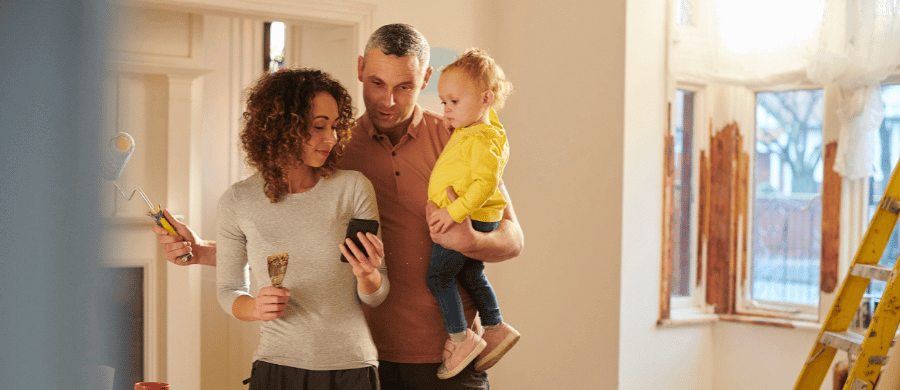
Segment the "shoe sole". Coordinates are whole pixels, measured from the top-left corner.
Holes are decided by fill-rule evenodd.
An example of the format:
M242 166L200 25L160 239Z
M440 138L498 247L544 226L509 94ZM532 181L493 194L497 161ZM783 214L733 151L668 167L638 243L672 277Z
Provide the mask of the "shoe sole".
M510 334L492 351L484 357L477 361L474 368L479 371L485 371L491 368L517 343L520 338L518 331Z
M437 376L440 379L447 379L452 377L460 373L464 369L486 348L487 344L485 340L480 340L479 344L476 347L456 368L446 373L438 373Z

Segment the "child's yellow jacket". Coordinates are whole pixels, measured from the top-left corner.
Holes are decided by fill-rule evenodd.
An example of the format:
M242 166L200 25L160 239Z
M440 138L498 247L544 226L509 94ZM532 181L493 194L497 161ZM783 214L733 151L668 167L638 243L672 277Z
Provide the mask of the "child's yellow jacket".
M436 162L429 181L428 194L429 199L435 202L439 208L447 207L449 214L457 222L461 222L467 215L473 220L485 222L495 222L501 220L506 203L498 189L500 178L509 156L509 148L505 131L497 117L496 112L492 109L490 113L490 123L455 129L450 139ZM460 197L451 204L445 191L448 186L452 187Z

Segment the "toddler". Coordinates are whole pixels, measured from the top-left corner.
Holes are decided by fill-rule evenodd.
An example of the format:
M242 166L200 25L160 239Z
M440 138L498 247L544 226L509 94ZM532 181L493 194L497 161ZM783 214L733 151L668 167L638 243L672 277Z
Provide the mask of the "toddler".
M509 150L504 127L498 122L497 114L512 89L502 70L483 50L471 48L442 70L438 83L439 96L444 107L444 120L455 130L438 159L430 177L428 196L438 207L429 220L431 231L443 233L452 225L470 217L473 228L478 231L489 232L498 228L506 203L498 188L502 171L508 159ZM483 262L469 258L458 252L446 249L434 243L427 276L428 286L438 302L449 337L437 375L440 379L447 379L459 373L476 357L475 369L482 371L491 367L519 340L519 333L503 321L494 292L484 274ZM456 282L458 281L473 299L485 330L484 335L480 336L468 328ZM450 185L460 197L451 202L446 190Z

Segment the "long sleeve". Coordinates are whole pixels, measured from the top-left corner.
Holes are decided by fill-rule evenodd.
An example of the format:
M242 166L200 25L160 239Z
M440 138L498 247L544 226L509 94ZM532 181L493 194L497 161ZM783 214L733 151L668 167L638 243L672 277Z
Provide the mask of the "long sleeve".
M250 283L249 268L247 258L247 242L246 237L238 225L235 216L235 195L233 187L227 191L221 196L217 208L217 264L216 268L217 288L217 297L221 308L230 315L234 316L232 309L234 301L241 295L249 295Z
M370 182L360 175L355 184L356 204L357 206L354 212L354 218L371 219L380 221L374 188ZM371 307L376 307L384 301L389 293L390 287L385 258L378 270L382 277L382 282L377 291L367 295L363 294L357 289L357 293L361 302ZM380 239L382 238L380 227L376 235Z
M447 206L450 216L458 223L483 206L486 202L497 190L508 153L507 148L505 148L506 138L494 129L488 129L483 133L494 132L490 137L482 137L480 133L469 136L462 142L461 147L464 160L470 161L471 177L472 181L467 190L457 199Z

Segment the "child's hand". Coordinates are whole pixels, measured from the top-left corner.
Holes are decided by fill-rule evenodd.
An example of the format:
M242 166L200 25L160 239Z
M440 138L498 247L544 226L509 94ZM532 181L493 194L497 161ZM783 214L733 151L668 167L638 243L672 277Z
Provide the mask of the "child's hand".
M434 211L429 219L430 222L429 227L432 234L441 234L446 232L452 225L456 223L453 219L449 214L446 207Z

